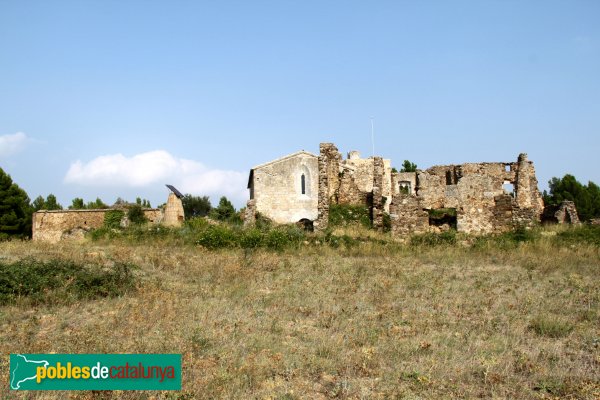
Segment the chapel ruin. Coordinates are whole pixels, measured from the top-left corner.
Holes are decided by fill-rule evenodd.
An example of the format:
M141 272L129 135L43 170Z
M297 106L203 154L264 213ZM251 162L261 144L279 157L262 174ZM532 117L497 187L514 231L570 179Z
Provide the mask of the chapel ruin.
M520 154L515 162L487 162L437 166L413 172L398 172L391 167L391 161L380 157L361 158L358 152L352 150L345 160L333 143L321 143L319 156L303 150L252 168L249 175L248 186L250 193L245 219L246 224L252 224L258 212L278 223L291 223L311 221L316 229L324 229L328 224L329 204L355 204L369 207L374 228L381 229L384 223L384 213L389 213L392 232L397 235L442 231L453 228L460 232L479 234L504 232L519 227L529 227L539 223L544 207L533 164L525 154Z

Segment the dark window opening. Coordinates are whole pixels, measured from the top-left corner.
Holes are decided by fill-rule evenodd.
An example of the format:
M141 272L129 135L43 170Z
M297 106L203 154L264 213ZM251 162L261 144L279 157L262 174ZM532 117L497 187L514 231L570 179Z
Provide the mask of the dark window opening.
M441 208L439 209L434 209L428 210L429 216L429 226L435 226L440 227L446 225L451 229L457 229L457 213L455 208Z
M452 174L450 170L446 171L446 185L452 185Z
M305 176L304 173L303 175L302 173L301 180L301 194L306 194Z
M314 228L313 221L310 220L305 218L301 218L297 223L297 226L301 227L299 228L306 230L304 231L313 232L314 230Z

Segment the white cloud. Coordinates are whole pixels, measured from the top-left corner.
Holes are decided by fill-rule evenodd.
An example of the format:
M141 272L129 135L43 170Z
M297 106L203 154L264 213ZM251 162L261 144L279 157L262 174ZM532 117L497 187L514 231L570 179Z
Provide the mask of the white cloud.
M241 201L247 198L246 182L247 174L238 171L211 169L196 161L178 158L163 150L157 150L128 157L118 154L100 156L86 163L79 160L71 164L64 179L65 183L89 186L118 187L134 187L138 188L171 183L182 192L200 195L225 195L230 198Z
M18 132L14 134L0 135L0 157L6 157L17 153L22 150L30 139L22 132Z

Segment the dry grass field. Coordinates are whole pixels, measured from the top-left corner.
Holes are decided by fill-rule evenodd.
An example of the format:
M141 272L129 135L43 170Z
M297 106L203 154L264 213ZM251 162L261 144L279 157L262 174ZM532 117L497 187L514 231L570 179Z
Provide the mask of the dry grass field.
M557 240L556 230L546 230L535 240L502 245L493 240L468 244L413 245L393 243L387 238L334 248L313 243L282 251L233 249L211 250L167 240L130 242L121 240L91 241L53 245L29 242L0 242L0 261L5 264L25 259L62 260L107 266L119 261L134 264L135 286L119 296L86 299L57 297L50 303L21 297L0 306L0 380L0 398L145 399L452 399L599 399L600 395L600 251L598 244ZM8 353L182 353L182 392L9 392Z

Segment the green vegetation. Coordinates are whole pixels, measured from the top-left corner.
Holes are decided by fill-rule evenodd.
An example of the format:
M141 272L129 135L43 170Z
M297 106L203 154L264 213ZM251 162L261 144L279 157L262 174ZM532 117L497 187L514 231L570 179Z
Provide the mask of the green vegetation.
M219 221L224 221L237 224L241 224L242 220L240 216L236 211L232 203L224 196L220 198L219 205L211 210L209 214L212 219Z
M20 303L24 302L30 304L67 304L82 299L91 299L99 297L112 297L121 295L134 288L134 278L132 274L133 265L128 263L116 262L109 269L97 264L85 265L57 259L46 261L42 261L31 258L26 258L10 263L0 262L0 305Z
M13 182L10 176L0 168L0 241L5 240L11 237L22 237L31 236L31 218L33 210L30 205L30 200L26 192Z
M181 200L186 218L188 219L196 217L203 217L209 215L212 208L210 200L208 196L194 196L190 194L185 194Z
M588 221L593 218L600 218L600 187L593 182L589 181L587 185L581 184L573 175L567 174L562 178L553 178L548 182L550 191L549 193L544 190L543 197L545 205L552 205L557 206L564 200L574 201L580 221Z
M404 160L402 167L400 171L401 172L416 172L417 168L417 165L413 163L408 160Z
M33 201L32 206L35 211L44 210L61 210L64 208L58 202L54 194L49 194L45 200L42 196L39 196Z
M179 228L138 225L119 230L114 239L105 241L63 242L51 246L37 242L11 241L0 243L0 264L19 264L11 272L27 271L27 277L11 275L13 292L0 307L3 325L11 329L0 329L0 345L5 354L18 352L103 353L180 353L184 362L181 393L102 392L102 398L131 400L143 397L211 399L248 398L373 398L458 399L485 398L512 399L595 399L600 390L598 355L600 312L599 243L579 237L600 235L599 227L552 226L476 238L452 231L438 235L418 236L406 244L354 222L319 233L307 233L292 226L243 228L196 217ZM83 280L103 283L84 286L71 270L115 273L116 265L135 262L136 269L112 278ZM11 393L6 385L0 388L0 398L26 398L29 394ZM67 398L71 393L55 392L50 397ZM28 267L27 258L47 267ZM8 368L2 368L1 379L8 380ZM61 283L45 284L58 276ZM129 285L117 286L130 277Z
M72 200L72 204L68 208L72 210L89 209L105 209L110 207L99 198L95 198L97 200L88 202L86 206L83 199L77 197Z
M146 218L141 205L137 204L134 204L129 207L127 214L130 224L139 225L144 223L147 222L147 218Z
M370 211L368 207L357 205L335 204L331 204L329 210L329 223L331 227L345 226L349 224L358 223L364 227L369 228L372 226Z
M124 211L120 210L110 210L105 213L104 218L104 227L110 229L117 229L121 227L121 222L124 216Z

